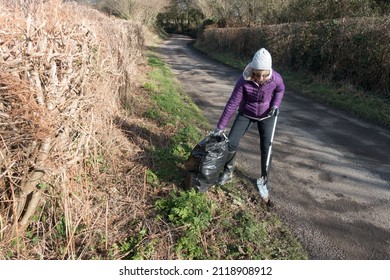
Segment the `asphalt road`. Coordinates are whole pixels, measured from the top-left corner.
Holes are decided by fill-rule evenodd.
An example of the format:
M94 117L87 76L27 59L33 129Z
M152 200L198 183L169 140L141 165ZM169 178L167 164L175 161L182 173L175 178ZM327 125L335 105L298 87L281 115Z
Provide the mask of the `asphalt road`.
M275 203L275 210L286 224L287 223L308 251L311 259L363 259L390 259L390 131L354 118L336 110L291 92L287 89L282 104L274 140L272 168L270 172L270 193ZM180 81L184 89L194 100L212 125L216 125L237 80L242 72L212 60L191 48L191 38L175 34L159 46L159 51L166 62ZM254 126L243 138L239 148L237 168L254 180L259 176L260 168L259 143L257 130ZM233 117L228 127L232 125Z

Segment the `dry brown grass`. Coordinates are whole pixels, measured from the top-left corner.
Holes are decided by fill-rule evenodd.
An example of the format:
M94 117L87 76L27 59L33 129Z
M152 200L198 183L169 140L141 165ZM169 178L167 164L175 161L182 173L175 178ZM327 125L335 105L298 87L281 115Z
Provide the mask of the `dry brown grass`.
M141 124L153 126L141 118L142 107L138 101L143 93L136 89L138 85L139 69L145 67L143 53L144 44L140 26L129 22L107 17L94 10L53 0L49 1L31 1L31 5L20 6L17 1L2 1L0 8L0 74L0 259L65 259L120 258L119 250L112 249L112 244L131 235L138 228L130 221L145 217L146 194L150 191L145 182L145 172L150 160L143 152L149 141L138 130ZM122 105L138 107L132 114L123 115ZM131 133L124 131L128 127Z

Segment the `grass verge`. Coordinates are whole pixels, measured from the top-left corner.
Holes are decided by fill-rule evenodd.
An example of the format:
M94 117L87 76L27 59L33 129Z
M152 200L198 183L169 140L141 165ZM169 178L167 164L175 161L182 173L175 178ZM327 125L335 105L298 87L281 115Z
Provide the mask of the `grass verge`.
M210 127L200 111L183 91L168 68L155 52L151 51L148 55L150 69L147 81L144 85L150 99L150 106L145 112L145 116L155 122L167 135L164 142L153 142L148 151L152 156L154 163L147 173L147 183L155 189L158 195L150 198L154 206L151 214L146 215L154 222L153 228L158 228L159 232L152 233L150 222L142 222L148 226L143 226L138 236L133 236L119 246L126 259L144 259L157 258L151 252L165 252L156 256L161 259L307 259L307 254L288 228L283 225L275 213L268 211L260 202L258 193L250 183L240 178L223 187L215 187L204 194L185 189L183 165L195 144L200 141ZM160 234L163 228L164 234Z

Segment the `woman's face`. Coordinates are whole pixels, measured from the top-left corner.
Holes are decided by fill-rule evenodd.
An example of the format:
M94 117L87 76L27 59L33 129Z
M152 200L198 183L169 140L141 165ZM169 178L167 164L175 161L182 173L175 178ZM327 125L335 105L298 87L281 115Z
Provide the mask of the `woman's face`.
M270 76L270 71L268 70L253 70L252 75L252 79L259 84L263 84L264 83L268 80L269 80Z

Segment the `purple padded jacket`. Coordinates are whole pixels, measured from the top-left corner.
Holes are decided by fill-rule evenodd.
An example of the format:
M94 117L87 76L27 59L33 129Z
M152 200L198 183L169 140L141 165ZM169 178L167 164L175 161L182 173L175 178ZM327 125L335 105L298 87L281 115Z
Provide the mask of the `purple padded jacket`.
M231 118L238 108L238 111L250 117L257 118L265 117L268 113L271 107L279 107L281 103L285 90L285 86L281 75L273 70L271 78L262 85L259 85L252 81L246 81L242 75L239 80L238 80L232 93L225 107L217 126L220 129L225 129Z

